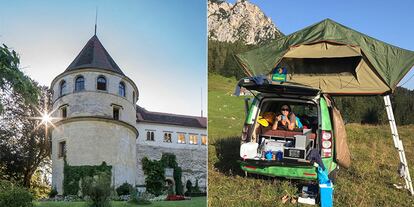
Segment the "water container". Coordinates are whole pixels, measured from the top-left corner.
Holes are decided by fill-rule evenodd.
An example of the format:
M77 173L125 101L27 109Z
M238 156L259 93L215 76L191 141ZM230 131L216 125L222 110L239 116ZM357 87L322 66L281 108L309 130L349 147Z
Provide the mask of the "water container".
M320 206L323 207L332 207L333 205L333 186L332 182L328 182L328 183L319 184L320 200Z

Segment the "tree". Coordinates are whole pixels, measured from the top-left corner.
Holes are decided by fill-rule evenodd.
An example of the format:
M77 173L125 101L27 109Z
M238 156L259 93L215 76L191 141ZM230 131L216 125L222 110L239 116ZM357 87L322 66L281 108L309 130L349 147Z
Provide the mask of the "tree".
M29 77L25 75L22 71L19 70L19 65L20 61L18 55L14 50L10 50L7 46L3 44L3 46L0 46L0 90L10 94L14 93L19 94L23 97L26 103L35 103L37 100L39 92L35 86L32 83ZM3 97L0 95L0 112L2 112L3 108L1 101Z
M36 104L28 104L23 94L14 90L10 90L10 86L4 88L5 90L0 91L2 98L1 102L4 108L3 112L0 116L0 168L2 179L14 180L29 188L31 183L31 179L36 170L40 167L50 164L50 141L47 136L47 130L40 120L32 118L40 116L39 109L48 111L51 107L49 102L51 94L47 87L40 87L33 81L30 82L43 94Z

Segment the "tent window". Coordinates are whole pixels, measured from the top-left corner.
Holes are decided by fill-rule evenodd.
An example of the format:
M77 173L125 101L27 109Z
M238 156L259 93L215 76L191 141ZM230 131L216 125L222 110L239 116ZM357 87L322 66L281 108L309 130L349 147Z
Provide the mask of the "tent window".
M333 75L337 76L338 74L345 75L349 75L356 76L356 69L361 60L361 56L354 57L329 58L284 58L278 66L286 67L288 71L288 74L305 74L310 75L308 74L327 75Z

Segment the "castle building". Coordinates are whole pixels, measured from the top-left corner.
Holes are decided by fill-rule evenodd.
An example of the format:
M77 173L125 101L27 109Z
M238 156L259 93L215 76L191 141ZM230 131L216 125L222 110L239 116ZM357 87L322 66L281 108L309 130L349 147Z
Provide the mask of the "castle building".
M139 91L134 81L124 74L103 46L96 35L94 35L64 72L53 79L51 86L53 93L53 117L58 119L54 122L55 127L52 131L52 186L56 188L59 194L63 194L64 158L69 166L95 166L100 165L104 162L112 167L112 185L116 187L126 182L136 186L145 185L145 176L142 171L141 160L145 156L151 159L159 159L164 152L177 153L177 162L183 169L182 182L198 179L200 187L206 187L207 161L207 154L206 118L154 112L150 112L136 105L139 97Z

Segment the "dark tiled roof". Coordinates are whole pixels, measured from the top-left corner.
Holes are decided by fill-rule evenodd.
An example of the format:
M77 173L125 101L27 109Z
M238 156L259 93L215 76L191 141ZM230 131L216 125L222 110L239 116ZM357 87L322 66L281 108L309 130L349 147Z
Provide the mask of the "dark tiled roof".
M103 46L95 34L87 43L71 64L68 67L64 72L85 68L95 68L107 70L123 75L124 74L109 54Z
M201 128L206 128L207 126L207 122L205 117L200 117L181 115L165 113L155 112L151 112L137 105L137 110L136 108L137 116L137 122L146 122L163 124L167 124L183 126Z

